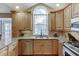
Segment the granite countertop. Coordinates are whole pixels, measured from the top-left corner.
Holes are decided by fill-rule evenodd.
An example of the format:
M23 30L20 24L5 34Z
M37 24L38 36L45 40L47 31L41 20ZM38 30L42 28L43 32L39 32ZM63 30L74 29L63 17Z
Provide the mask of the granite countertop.
M5 45L3 41L0 41L0 49L2 49L6 47L12 43L17 40L23 39L27 40L28 39L59 39L59 37L38 37L30 36L28 37L25 36L21 37L16 37L12 38L12 42L10 44L6 45Z
M12 39L59 39L59 37L40 37L30 36L28 37L25 36L21 37L15 37Z

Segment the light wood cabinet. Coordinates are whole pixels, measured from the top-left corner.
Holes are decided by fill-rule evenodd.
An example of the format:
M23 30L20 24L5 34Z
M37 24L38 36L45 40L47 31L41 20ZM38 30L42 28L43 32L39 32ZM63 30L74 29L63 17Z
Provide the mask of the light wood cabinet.
M58 43L59 47L58 49L60 50L58 52L59 56L64 56L64 52L63 43L61 42Z
M54 12L50 13L49 17L50 15L50 20L51 20L49 24L51 24L51 31L55 31L56 29L56 14L57 13Z
M57 11L56 14L56 30L63 30L64 25L63 21L64 23L64 14L63 10L59 10L61 11Z
M19 53L20 51L19 55L47 55L58 56L59 54L59 47L58 43L59 41L55 39L40 39L36 40L38 39L30 40L24 40L23 39L19 40L20 47L19 45L20 48L18 49L20 50Z
M19 30L32 30L32 25L31 27L32 23L31 18L31 13L23 12L19 12L21 13L13 12L13 10L11 14L12 16L12 27L13 37L16 37L20 35Z
M32 22L33 24L32 16L31 12L30 12L26 14L27 16L26 22L25 25L25 29L28 30L32 30L32 24L33 26Z
M18 53L19 57L22 53L21 51L22 47L22 45L21 47L22 43L21 40L18 40Z
M52 49L53 53L51 54L55 55L59 55L58 50L59 52L59 44L58 40L52 40ZM60 51L61 51L61 50L60 49Z
M34 55L58 55L58 40L50 40L46 39L48 40L34 40Z
M18 55L32 55L32 41L30 40L20 40L20 46L18 47L22 47L20 49L20 54Z
M71 17L72 13L71 15L72 9L71 10L72 6L70 5L64 9L64 30L66 31L70 31L71 25Z
M14 31L13 36L19 36L19 30L24 30L26 28L27 24L27 17L26 13L16 13L12 16L16 16L12 19L13 21L12 25L13 27L13 33Z
M0 52L0 56L7 56L8 54L7 47L5 47L1 49Z
M42 55L44 54L47 55L45 54L50 55L53 53L52 48L52 41L50 40L34 40L34 46L33 51L34 49L34 55Z
M79 3L72 3L72 15L73 19L74 17L78 17L79 15Z

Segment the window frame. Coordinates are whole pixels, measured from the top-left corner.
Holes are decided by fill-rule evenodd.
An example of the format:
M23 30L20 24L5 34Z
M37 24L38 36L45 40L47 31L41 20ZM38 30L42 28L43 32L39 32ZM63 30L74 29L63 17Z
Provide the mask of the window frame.
M36 36L37 35L38 36L37 34L34 33L35 32L35 25L34 22L35 20L34 20L34 17L35 15L38 15L38 16L43 15L43 16L46 15L47 17L46 17L46 23L47 25L46 25L47 26L47 35L45 35L46 36L48 35L48 11L47 8L45 6L38 6L33 9L33 14L32 15L33 18L32 18L32 21L33 21L32 25L33 24L33 35L35 35ZM38 13L35 14L34 12L36 11L36 9L37 9L39 8L45 10L46 14L38 14ZM44 36L44 35L43 36Z

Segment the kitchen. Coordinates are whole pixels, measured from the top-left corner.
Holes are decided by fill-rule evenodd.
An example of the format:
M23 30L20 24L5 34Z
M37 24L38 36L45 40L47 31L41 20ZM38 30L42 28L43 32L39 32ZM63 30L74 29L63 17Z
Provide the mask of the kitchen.
M78 8L79 4L77 3L36 3L38 4L32 3L19 3L21 4L15 3L2 3L4 4L0 4L0 9L2 6L2 9L0 11L1 15L0 13L0 39L1 37L0 46L0 56L79 56L79 43L78 45L79 40L78 35L79 35L78 31L79 33L79 26L78 28L79 24L78 22L79 16L78 18L79 14L79 10L78 12L79 6Z

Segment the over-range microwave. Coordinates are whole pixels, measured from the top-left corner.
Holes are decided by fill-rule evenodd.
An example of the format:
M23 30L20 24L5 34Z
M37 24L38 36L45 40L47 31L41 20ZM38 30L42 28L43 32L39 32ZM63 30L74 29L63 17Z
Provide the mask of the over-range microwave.
M71 30L74 31L79 31L79 17L78 17L71 19Z

